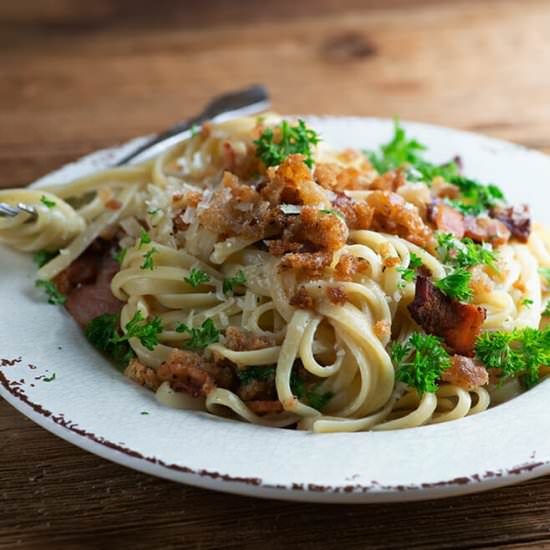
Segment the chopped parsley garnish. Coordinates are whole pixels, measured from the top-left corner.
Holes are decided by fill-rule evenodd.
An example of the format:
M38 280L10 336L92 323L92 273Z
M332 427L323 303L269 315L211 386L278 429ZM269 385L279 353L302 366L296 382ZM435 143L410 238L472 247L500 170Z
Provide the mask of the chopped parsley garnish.
M472 274L464 268L459 267L447 276L439 280L434 282L434 285L445 294L451 298L464 302L470 301L473 296L473 292L470 285Z
M142 269L153 270L154 266L153 255L157 253L158 251L157 249L153 247L143 255L144 261L142 265L139 267Z
M374 168L381 174L400 168L406 168L410 179L423 181L429 184L437 176L442 177L446 180L458 174L458 166L454 161L441 165L435 165L423 159L423 153L427 150L426 146L415 139L407 138L405 131L400 124L398 119L394 119L394 134L392 139L387 143L381 146L379 152L367 151L367 155Z
M39 268L45 265L55 257L58 255L58 251L51 251L41 250L33 253L33 261Z
M195 288L199 286L204 283L209 282L210 278L208 274L200 269L192 268L188 276L184 278L184 281L188 283L191 287Z
M191 127L191 136L193 137L199 134L201 130L201 128L199 125L195 124L194 123Z
M519 376L522 383L527 389L539 382L539 366L550 366L550 329L540 330L529 328L525 328L507 332L501 331L484 333L479 336L476 343L476 355L484 364L486 368L499 370L501 382L512 376Z
M56 379L56 373L54 372L49 376L42 379L45 382L51 382Z
M321 213L323 214L334 215L338 217L343 220L345 220L344 216L340 211L332 209L321 209L320 212Z
M539 268L539 273L544 280L545 283L549 286L550 286L550 268Z
M141 248L143 245L152 243L151 242L151 237L147 231L144 230L146 229L141 228L140 238L138 248Z
M319 411L322 410L334 395L333 393L329 391L325 392L321 391L322 382L318 384L311 389L307 390L305 386L305 380L293 369L291 373L290 382L291 392L299 399L304 401L304 403Z
M223 283L223 289L224 295L234 291L234 287L246 284L246 277L243 271L240 269L234 277L224 278Z
M448 181L458 187L461 193L461 200L449 200L450 204L465 214L476 216L490 209L499 203L505 201L504 195L500 188L492 184L484 185L474 180L457 175L448 179Z
M42 195L40 199L40 202L50 209L56 206L56 202L49 199L48 198L47 196L43 195Z
M85 334L90 343L99 350L114 360L116 364L122 367L128 366L129 361L136 356L125 339L121 339L119 334L120 318L119 314L104 314L92 320L86 327Z
M120 264L122 264L123 263L127 253L128 249L126 248L122 248L114 255L114 259Z
M458 267L465 268L472 267L478 265L487 265L495 271L498 271L495 264L496 260L496 254L488 245L482 244L477 244L469 238L465 238L459 241L450 233L437 233L438 248L438 252L443 262L452 264Z
M153 216L154 216L159 212L162 210L160 208L156 208L147 211L148 215Z
M275 376L275 367L250 366L244 369L238 369L237 372L239 379L243 385L245 385L255 380L268 380Z
M437 382L443 371L451 366L450 357L438 337L414 332L404 344L394 343L390 350L393 363L396 367L396 378L400 381L417 390L420 395L426 392L435 393L438 388Z
M530 307L534 302L533 300L528 298L525 298L521 300L521 305L525 306L526 307Z
M403 267L398 267L397 270L401 275L403 281L410 283L414 280L416 273L416 269L422 265L422 261L420 257L413 253L411 253L410 256L409 266L407 268Z
M63 305L66 301L66 296L61 293L53 282L48 280L38 280L34 283L37 288L43 288L45 292L48 297L48 303L54 305Z
M546 306L543 312L542 311L542 316L546 317L550 317L550 301L549 301Z
M148 415L151 414L147 411L141 411L140 414L143 415Z
M163 331L163 327L160 318L155 317L150 321L144 323L145 319L142 313L138 310L130 321L126 324L125 329L126 333L120 337L118 334L113 337L113 343L118 343L127 341L131 338L138 338L144 347L151 351L159 344L158 335Z
M267 167L279 165L291 154L300 154L305 156L305 163L310 169L313 166L312 149L320 140L318 134L313 130L307 127L303 120L299 119L297 125L291 126L288 121L283 120L282 123L274 128L269 127L264 130L259 139L254 141L256 148L256 156L262 160Z
M206 319L199 328L189 328L185 323L180 323L176 328L176 332L183 333L188 333L191 337L183 343L185 348L191 350L203 349L210 345L219 341L220 332L216 327L212 319Z

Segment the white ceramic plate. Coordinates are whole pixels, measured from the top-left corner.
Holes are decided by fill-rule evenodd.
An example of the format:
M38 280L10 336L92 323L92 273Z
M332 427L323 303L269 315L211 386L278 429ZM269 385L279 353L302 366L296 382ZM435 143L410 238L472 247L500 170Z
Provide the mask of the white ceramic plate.
M157 405L153 394L126 380L88 344L76 325L62 309L45 304L33 285L35 269L27 256L2 248L0 252L0 394L21 412L46 429L72 443L109 460L160 477L212 489L255 496L308 501L352 502L398 501L433 498L478 491L509 484L550 472L550 416L548 412L550 381L546 381L519 398L478 415L450 423L400 431L347 434L315 434L254 426L194 412L173 410ZM432 126L409 123L404 127L430 147L430 159L443 162L460 153L467 175L502 185L511 202L529 202L536 220L543 221L550 194L546 186L550 180L550 158L515 145L467 133ZM391 121L375 119L310 117L309 122L334 146L374 147L391 136ZM125 147L95 153L40 180L37 185L68 180L107 165L129 148ZM55 380L46 383L45 379L55 373Z

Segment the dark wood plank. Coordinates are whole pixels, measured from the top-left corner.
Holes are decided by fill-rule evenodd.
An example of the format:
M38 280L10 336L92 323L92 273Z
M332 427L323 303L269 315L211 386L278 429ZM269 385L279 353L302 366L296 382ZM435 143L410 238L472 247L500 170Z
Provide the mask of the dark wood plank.
M89 151L164 127L195 112L210 95L253 82L267 83L273 94L275 109L285 113L313 113L400 116L486 133L550 151L550 73L547 69L550 50L550 4L542 0L504 1L374 0L338 0L258 2L254 0L137 1L133 0L30 0L0 4L0 187L25 184L48 171ZM0 548L177 548L436 548L535 547L550 544L550 477L510 488L456 499L408 504L356 506L309 505L255 500L181 486L136 473L90 455L39 429L4 402L0 402Z
M80 547L106 548L110 547L159 548L182 545L188 548L280 548L284 547L321 548L479 548L511 543L534 544L549 540L550 522L550 477L488 493L444 500L402 504L372 505L321 505L278 502L233 496L179 485L134 472L90 455L47 433L14 411L5 403L0 403L0 436L7 451L0 454L1 487L0 494L0 548L37 547L46 540L51 548Z

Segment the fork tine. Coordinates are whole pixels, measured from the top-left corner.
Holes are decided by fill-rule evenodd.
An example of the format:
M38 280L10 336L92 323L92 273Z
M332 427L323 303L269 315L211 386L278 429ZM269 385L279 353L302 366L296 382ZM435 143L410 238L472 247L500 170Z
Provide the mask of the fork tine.
M14 217L21 213L25 213L31 216L33 219L37 219L37 213L35 209L28 205L19 202L16 206L12 206L6 203L0 203L0 217Z

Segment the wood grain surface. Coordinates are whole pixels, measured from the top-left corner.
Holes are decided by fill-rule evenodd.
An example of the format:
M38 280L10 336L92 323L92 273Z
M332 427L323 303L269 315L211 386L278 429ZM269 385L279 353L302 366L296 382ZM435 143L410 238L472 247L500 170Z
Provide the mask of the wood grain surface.
M0 187L24 185L48 171L87 152L166 127L178 119L195 113L207 98L219 92L255 82L265 83L273 93L274 109L284 113L357 114L407 118L473 130L550 151L550 2L542 0L501 1L371 0L264 1L190 0L185 2L114 0L20 0L0 3ZM77 449L41 429L0 401L0 549L17 548L437 548L550 547L550 477L480 495L420 503L358 506L304 505L236 497L173 484L119 467Z

